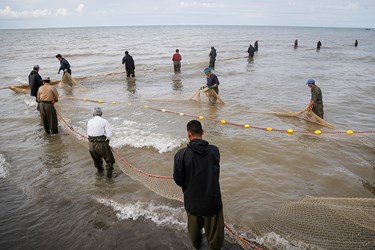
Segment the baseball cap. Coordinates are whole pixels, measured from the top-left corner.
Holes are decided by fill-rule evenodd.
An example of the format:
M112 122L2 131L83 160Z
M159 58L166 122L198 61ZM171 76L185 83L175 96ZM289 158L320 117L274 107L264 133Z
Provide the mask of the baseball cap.
M311 84L315 84L315 80L313 79L308 79L308 81L304 84L306 85Z

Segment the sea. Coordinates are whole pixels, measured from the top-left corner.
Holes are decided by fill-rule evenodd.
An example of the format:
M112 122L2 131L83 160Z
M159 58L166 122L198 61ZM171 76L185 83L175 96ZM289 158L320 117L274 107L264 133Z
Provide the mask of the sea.
M99 106L114 130L110 145L133 166L147 173L172 177L174 154L188 143L186 124L192 119L200 119L205 131L203 138L220 149L220 182L226 223L236 229L243 235L255 235L259 241L265 235L256 235L256 228L265 224L284 204L300 201L306 197L359 198L375 198L375 42L375 29L253 26L135 26L131 27L106 27L0 30L0 105L0 249L192 249L186 227L186 216L183 203L160 196L126 174L116 164L112 180L97 174L88 149L78 142L64 123L84 134L87 122L92 116L94 107ZM59 111L59 134L50 136L44 132L34 98L27 93L16 93L7 87L28 83L28 76L35 64L39 65L41 77L49 76L53 80L61 80L62 74L57 74L60 65L55 56L59 53L69 61L77 85L72 87L56 85L61 98L56 105ZM307 107L311 97L310 88L304 84L312 77L323 92L325 120L335 126L334 130L293 116L278 116L277 112L300 112ZM220 79L219 94L224 103L209 104L203 92L200 102L188 98L207 82L203 69L208 66L210 49L213 45L217 51L216 65L213 72ZM274 249L312 249L302 238L299 245L289 242L285 235L273 234L273 242L268 244ZM127 78L122 63L123 52L128 50L135 62L135 78ZM182 56L181 74L175 74L171 58L177 48ZM260 48L252 59L248 59L247 48L258 39ZM318 40L322 43L321 50L315 50ZM296 38L299 46L294 48Z

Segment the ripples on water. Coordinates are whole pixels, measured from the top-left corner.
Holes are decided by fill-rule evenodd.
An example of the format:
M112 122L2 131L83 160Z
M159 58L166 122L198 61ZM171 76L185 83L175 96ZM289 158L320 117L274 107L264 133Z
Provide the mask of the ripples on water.
M374 32L360 29L340 29L261 27L187 27L138 27L14 30L1 32L1 58L0 87L26 82L33 65L40 64L42 76L60 79L61 75L56 74L59 66L54 54L62 53L72 65L73 75L83 87L71 90L58 88L62 97L59 103L63 115L79 132L84 133L95 103L82 101L82 98L101 99L108 102L102 104L104 116L113 125L114 135L111 144L133 165L153 174L172 175L173 154L187 143L186 123L192 118L145 109L144 105L234 122L253 126L312 131L319 129L324 133L319 136L296 133L292 135L235 127L203 120L207 140L221 149L221 185L227 223L241 226L244 231L250 231L254 223L262 224L284 202L300 200L307 195L337 197L374 197L374 138L372 134L358 135L325 135L324 131L331 130L294 118L277 117L269 113L275 111L300 111L306 107L310 96L310 89L304 85L307 78L314 77L322 90L327 121L336 125L339 131L350 129L357 131L372 130L375 118L373 96L375 88ZM4 105L1 105L0 160L1 218L0 243L2 247L20 249L31 248L112 249L117 247L131 249L186 249L190 245L184 224L186 220L182 204L159 197L125 175L117 168L113 182L96 175L87 149L78 144L69 133L61 128L58 137L45 136L32 97L1 90ZM211 45L216 47L218 54L215 71L221 82L220 94L227 104L213 107L204 102L200 103L186 101L186 97L205 83L203 69L208 63L208 55ZM121 62L124 50L129 50L136 63L136 80L125 80ZM171 56L176 48L180 49L183 58L181 75L173 75ZM259 39L259 50L252 61L245 58L248 45ZM314 50L317 40L322 40L322 49L318 52ZM292 45L297 37L301 46L295 50ZM356 38L359 42L357 49L352 46ZM284 242L284 248L294 249Z

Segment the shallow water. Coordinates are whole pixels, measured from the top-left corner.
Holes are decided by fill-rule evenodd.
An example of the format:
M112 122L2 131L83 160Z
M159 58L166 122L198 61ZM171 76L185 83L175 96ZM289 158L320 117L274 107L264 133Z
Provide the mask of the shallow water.
M114 134L111 144L133 165L147 172L160 175L172 175L174 153L187 143L186 124L192 117L146 109L145 105L152 107L206 117L202 122L206 133L204 138L219 147L221 154L221 183L226 223L240 227L243 232L250 232L255 224L262 225L280 205L290 201L298 201L308 195L330 197L374 197L375 173L374 134L324 134L325 131L374 131L374 103L375 81L374 30L357 29L228 26L208 27L181 26L154 27L78 28L66 29L0 30L1 58L0 87L24 83L34 63L41 66L40 74L57 80L62 76L56 74L59 66L54 54L61 53L72 65L72 74L82 87L72 89L59 87L61 115L77 130L84 133L94 106L102 106L105 118L112 124ZM59 136L45 136L33 99L27 95L14 93L7 89L1 90L0 173L1 206L0 247L6 249L45 248L94 249L187 249L190 245L186 230L185 212L181 203L158 196L127 176L117 166L113 182L97 175L87 149L81 145L61 126ZM311 90L303 83L310 77L315 78L318 86L322 89L326 120L338 128L333 130L295 118L279 117L268 113L278 111L301 111L308 105ZM186 98L206 82L202 71L208 63L208 55L211 46L215 46L218 54L215 71L220 81L220 95L226 104L210 106L202 95L202 103L190 101ZM222 120L265 128L308 131L323 130L323 135L295 133L291 135L217 123L209 119ZM124 50L128 50L136 62L136 80L126 80L121 60ZM171 56L178 47L183 57L181 75L174 75ZM259 49L253 60L248 61L246 54L248 45L259 39ZM324 44L319 52L314 49L318 39ZM83 98L103 100L102 104L84 101ZM299 39L299 49L292 49L295 38ZM359 41L357 49L353 46L355 39Z

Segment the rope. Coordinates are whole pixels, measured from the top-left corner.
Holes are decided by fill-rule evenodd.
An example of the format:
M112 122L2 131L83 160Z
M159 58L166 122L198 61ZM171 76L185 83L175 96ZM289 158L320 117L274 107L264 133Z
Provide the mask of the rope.
M172 111L164 109L155 108L148 106L144 106L144 108L167 113L182 115L198 119L205 119L214 122L223 124L227 124L239 127L247 128L251 128L270 132L272 131L291 134L295 132L297 133L306 134L312 134L319 135L324 133L320 130L312 131L295 130L291 129L275 129L271 127L263 127L251 126L248 124L240 124L223 120L222 120L207 118L203 116L199 116L178 112ZM325 131L324 134L355 134L353 133L360 134L366 134L375 133L375 130L362 131L358 131L348 130L346 131Z
M112 152L128 167L148 177L163 179L173 179L173 177L171 176L163 176L151 174L137 168L129 163L125 158L120 155L120 153L115 150L111 147ZM256 250L262 250L262 248L253 243L241 236L240 236L238 232L231 228L225 223L224 224L225 228L232 234L232 236L239 240L251 249ZM73 128L56 109L56 112L58 116L71 131L72 132L78 135L83 138L88 139L88 137L87 136L80 133Z

